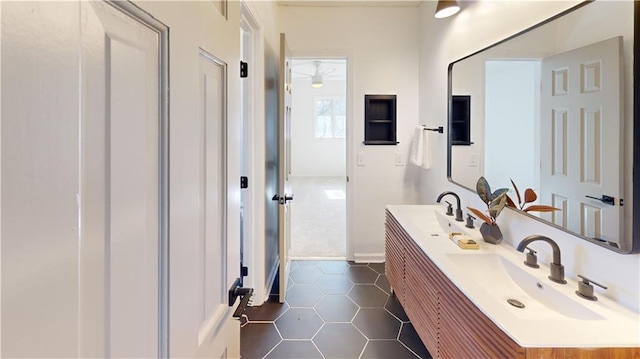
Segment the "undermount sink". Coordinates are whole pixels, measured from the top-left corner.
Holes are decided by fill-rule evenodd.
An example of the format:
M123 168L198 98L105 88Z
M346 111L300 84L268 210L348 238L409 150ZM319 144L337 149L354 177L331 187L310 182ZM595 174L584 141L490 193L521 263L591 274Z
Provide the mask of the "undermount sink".
M566 294L552 288L553 283L540 280L504 257L495 253L470 253L466 254L450 253L447 256L457 270L461 270L485 291L487 295L503 304L511 312L519 318L533 320L564 319L568 318L582 320L601 320L605 318L586 307L578 301L568 298ZM509 303L509 299L524 304L524 308L520 308Z

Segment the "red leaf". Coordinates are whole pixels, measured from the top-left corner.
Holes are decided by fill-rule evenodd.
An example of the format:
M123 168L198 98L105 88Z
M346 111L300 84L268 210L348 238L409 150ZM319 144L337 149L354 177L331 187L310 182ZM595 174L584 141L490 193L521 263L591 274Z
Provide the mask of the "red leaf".
M525 212L535 211L540 212L551 212L559 210L561 210L561 209L545 205L532 205L524 209Z
M510 179L516 193L519 205L521 202L522 204L522 200L519 191L517 187L512 179ZM513 207L516 207L514 204Z
M508 195L506 196L507 200L506 199L507 203L506 206L508 207L517 208L517 207L511 198Z
M483 220L486 223L490 225L493 224L493 221L486 215L482 212L474 208L468 207L467 206L468 210L469 210L475 214L478 218Z
M531 188L527 188L525 191L524 196L525 203L529 203L533 202L537 199L537 195L536 194Z

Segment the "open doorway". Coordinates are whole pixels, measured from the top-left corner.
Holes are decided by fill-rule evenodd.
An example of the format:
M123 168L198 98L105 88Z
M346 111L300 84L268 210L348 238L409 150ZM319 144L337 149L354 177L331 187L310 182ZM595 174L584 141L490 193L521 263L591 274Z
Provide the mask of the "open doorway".
M292 102L291 147L291 162L292 190L296 195L291 207L291 255L293 259L346 259L346 206L347 188L346 184L347 108L347 59L311 58L299 58L292 61L293 94Z

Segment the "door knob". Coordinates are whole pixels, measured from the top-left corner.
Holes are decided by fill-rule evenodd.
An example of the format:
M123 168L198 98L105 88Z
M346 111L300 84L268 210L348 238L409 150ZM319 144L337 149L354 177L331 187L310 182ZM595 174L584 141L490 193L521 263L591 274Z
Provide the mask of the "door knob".
M598 200L606 204L613 205L615 205L615 198L610 196L604 195L603 194L600 198L587 195L585 197L592 199Z
M288 202L293 200L294 199L293 194L289 195L285 194L286 195L282 197L277 194L275 194L272 198L273 201L279 201L280 204L285 204Z
M229 306L232 307L239 296L242 299L233 314L233 318L239 318L247 306L251 297L253 294L253 288L247 288L241 287L241 282L240 278L237 278L231 287L228 292Z

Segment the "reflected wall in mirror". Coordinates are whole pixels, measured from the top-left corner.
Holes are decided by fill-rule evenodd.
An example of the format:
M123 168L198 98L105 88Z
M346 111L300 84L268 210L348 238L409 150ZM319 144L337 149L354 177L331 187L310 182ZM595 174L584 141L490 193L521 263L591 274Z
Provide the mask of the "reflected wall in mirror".
M521 191L531 187L538 195L537 203L553 206L561 210L548 213L527 213L541 220L593 242L622 253L637 252L640 233L633 233L633 187L633 167L640 159L634 157L634 90L634 12L639 6L633 1L598 1L583 3L553 18L449 65L449 121L448 176L451 181L473 191L478 177L483 176L496 187L512 187L511 178ZM466 95L470 100L470 138L468 142L453 142L452 101Z

